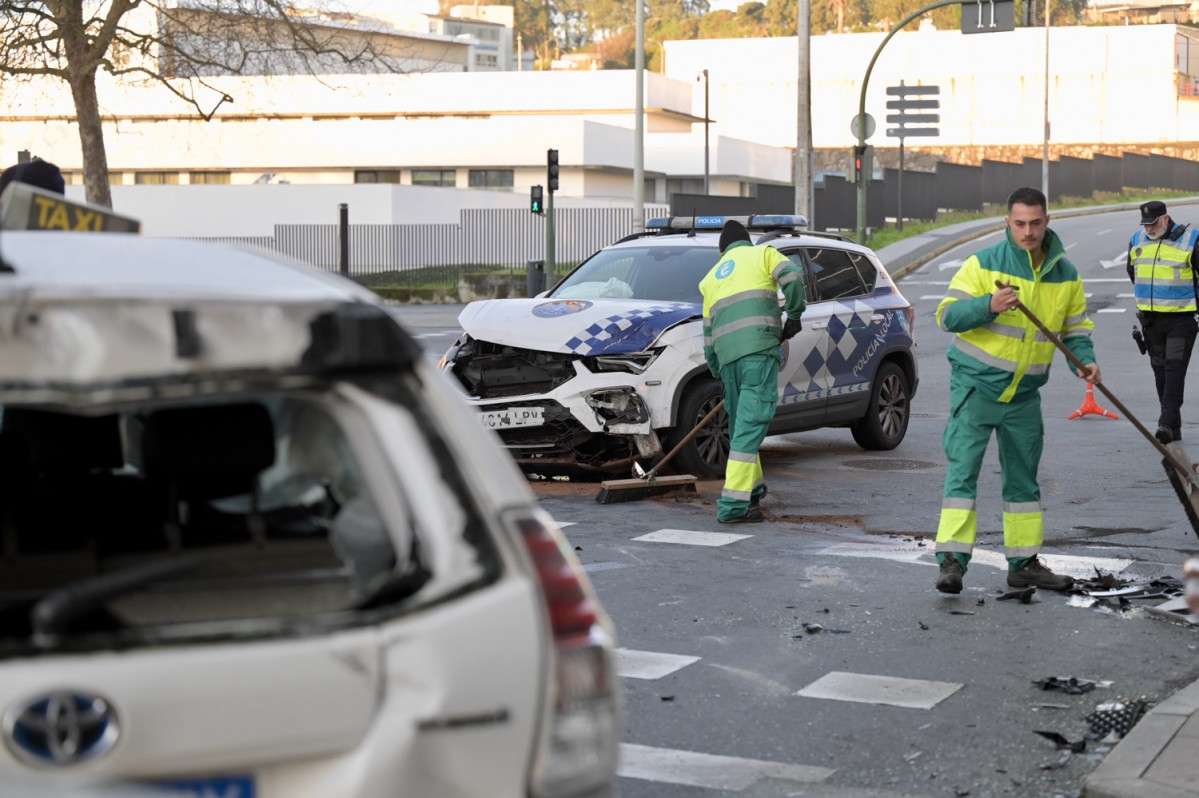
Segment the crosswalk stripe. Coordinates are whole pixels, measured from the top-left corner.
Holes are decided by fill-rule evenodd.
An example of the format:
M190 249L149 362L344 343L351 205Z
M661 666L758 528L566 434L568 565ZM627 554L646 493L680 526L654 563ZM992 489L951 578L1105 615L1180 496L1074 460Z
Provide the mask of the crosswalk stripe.
M826 674L799 691L797 696L893 706L904 708L930 709L963 687L961 683L954 683L834 671Z
M827 768L732 757L624 743L620 745L620 759L617 773L621 777L739 792L751 786L760 779L769 778L805 783L822 782L836 771Z
M652 680L662 678L700 660L701 657L617 648L616 666L619 677Z
M641 542L666 543L716 547L726 545L753 536L728 533L720 533L672 529L661 529L632 539Z
M914 540L912 542L872 543L861 544L851 543L838 544L822 550L819 554L826 555L872 558L929 565L936 565L932 544L921 546ZM1077 556L1046 553L1042 551L1038 556L1048 567L1057 572L1077 577L1093 578L1097 569L1115 574L1123 571L1133 563L1132 559ZM974 546L970 566L980 565L1007 570L1006 556L1001 552Z

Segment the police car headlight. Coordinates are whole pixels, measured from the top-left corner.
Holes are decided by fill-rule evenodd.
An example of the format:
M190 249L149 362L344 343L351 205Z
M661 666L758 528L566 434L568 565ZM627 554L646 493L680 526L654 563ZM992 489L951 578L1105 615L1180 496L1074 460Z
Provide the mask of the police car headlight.
M594 411L601 422L607 424L637 424L646 422L649 418L649 412L643 400L633 387L627 386L590 393L586 398L587 403Z
M618 355L602 355L589 358L590 369L594 372L609 372L616 371L637 374L641 374L645 372L658 356L661 349L644 352Z

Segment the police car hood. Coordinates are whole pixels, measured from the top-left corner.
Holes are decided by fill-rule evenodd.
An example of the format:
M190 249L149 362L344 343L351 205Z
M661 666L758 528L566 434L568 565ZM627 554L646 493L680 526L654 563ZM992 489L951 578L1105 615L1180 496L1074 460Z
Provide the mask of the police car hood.
M585 355L624 354L642 351L651 346L663 332L687 320L703 317L700 303L623 299L560 299L534 298L492 300L470 303L460 314L459 321L464 331L474 339L518 348Z

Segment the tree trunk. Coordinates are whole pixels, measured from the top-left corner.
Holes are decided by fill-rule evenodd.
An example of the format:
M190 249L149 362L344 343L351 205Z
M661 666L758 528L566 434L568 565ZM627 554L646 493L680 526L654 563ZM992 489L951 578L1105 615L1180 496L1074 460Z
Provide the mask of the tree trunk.
M75 106L80 139L86 202L112 208L106 152L103 139L102 122L98 104L94 73L89 73L70 83Z

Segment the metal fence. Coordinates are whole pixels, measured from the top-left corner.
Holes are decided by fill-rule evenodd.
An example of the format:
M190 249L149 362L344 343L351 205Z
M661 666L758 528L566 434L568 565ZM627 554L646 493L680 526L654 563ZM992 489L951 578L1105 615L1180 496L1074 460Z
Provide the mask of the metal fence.
M394 282L403 284L437 282L455 283L460 271L505 271L524 274L529 261L545 259L546 218L519 209L472 209L460 211L459 224L349 224L349 275L367 282ZM555 208L555 255L559 273L633 231L633 209L629 208ZM202 239L255 247L290 257L323 270L339 271L339 229L337 224L276 225L274 236L218 237ZM668 206L654 205L645 206L644 218L668 215Z

